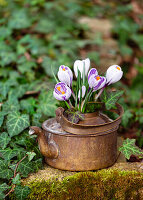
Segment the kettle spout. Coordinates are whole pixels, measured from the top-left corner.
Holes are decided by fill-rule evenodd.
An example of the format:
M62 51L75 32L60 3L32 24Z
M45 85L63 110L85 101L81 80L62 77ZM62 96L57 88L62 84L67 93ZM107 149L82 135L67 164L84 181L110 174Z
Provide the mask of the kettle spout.
M57 158L59 154L59 152L57 144L51 139L47 139L45 135L44 130L43 130L40 128L35 126L31 126L29 130L29 134L32 135L37 135L38 143L41 154L45 157L50 158Z

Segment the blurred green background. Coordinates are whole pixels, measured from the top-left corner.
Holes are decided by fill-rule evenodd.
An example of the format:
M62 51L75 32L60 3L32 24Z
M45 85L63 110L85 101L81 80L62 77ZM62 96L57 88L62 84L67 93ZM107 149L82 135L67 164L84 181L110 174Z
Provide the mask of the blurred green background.
M36 125L41 126L41 122L49 117L54 117L57 102L52 95L52 89L55 83L51 69L52 68L55 74L62 63L72 68L75 60L89 57L92 62L92 67L96 67L100 73L104 73L109 66L113 64L117 64L121 66L124 72L124 76L120 82L110 87L124 90L124 96L119 100L125 110L120 130L120 134L124 137L135 138L139 147L143 147L143 0L120 0L122 1L110 0L106 1L102 0L53 0L49 1L45 0L0 0L0 104L1 108L0 119L1 133L6 132L4 135L6 143L3 147L3 136L0 135L1 143L0 141L1 153L8 149L12 153L16 147L20 157L13 153L14 156L8 158L12 165L23 157L26 151L34 151L38 152L36 148L35 140L28 137L28 131L22 130L30 125ZM10 132L9 124L11 123L10 119L12 118L14 128L18 119L23 120L26 115L26 124L22 124L22 128L16 127L15 132ZM33 162L41 163L40 157L40 153L38 153ZM31 140L31 145L26 141ZM35 170L41 166L38 164Z

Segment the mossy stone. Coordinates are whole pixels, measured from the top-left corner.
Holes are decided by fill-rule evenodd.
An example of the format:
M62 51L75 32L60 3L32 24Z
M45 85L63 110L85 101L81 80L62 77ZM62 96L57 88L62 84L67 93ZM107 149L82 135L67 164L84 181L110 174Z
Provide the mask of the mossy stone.
M133 171L135 170L130 171L120 170L116 168L112 169L107 169L101 170L94 172L67 172L68 174L67 176L66 173L62 176L60 175L58 178L58 174L55 176L46 178L46 176L42 178L40 177L29 181L25 179L23 183L31 188L31 192L27 199L30 200L88 200L142 200L143 188L143 173L139 171Z

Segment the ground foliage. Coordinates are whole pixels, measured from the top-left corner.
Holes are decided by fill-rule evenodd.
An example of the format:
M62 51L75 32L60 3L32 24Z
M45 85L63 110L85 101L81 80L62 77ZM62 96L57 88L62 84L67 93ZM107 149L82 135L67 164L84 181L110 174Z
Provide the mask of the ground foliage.
M35 125L41 126L41 122L48 117L52 117L55 115L56 101L52 96L52 89L54 82L52 70L56 74L59 65L65 64L72 68L73 61L77 59L82 48L86 49L91 45L95 45L99 46L103 44L102 37L98 34L93 41L89 39L83 34L88 30L88 25L82 25L78 23L79 16L84 15L91 17L97 17L110 18L114 23L113 30L113 37L118 41L119 47L119 53L122 59L120 64L123 68L125 76L122 83L117 84L117 89L124 89L124 96L119 102L124 106L125 112L122 123L123 127L122 133L130 128L135 127L134 131L140 148L143 144L142 135L143 121L142 96L143 92L142 81L143 70L142 66L143 60L143 56L141 52L143 49L142 42L143 44L142 28L143 20L140 1L121 1L120 3L113 1L100 1L62 0L47 1L45 0L13 0L1 0L0 3L0 95L1 110L0 115L0 164L0 199L2 199L11 192L15 192L17 199L25 199L29 192L29 188L20 185L20 178L27 177L29 173L37 171L42 165L42 157L38 149L35 138L28 135L28 126ZM90 57L96 65L100 63L100 55L96 52L90 52Z

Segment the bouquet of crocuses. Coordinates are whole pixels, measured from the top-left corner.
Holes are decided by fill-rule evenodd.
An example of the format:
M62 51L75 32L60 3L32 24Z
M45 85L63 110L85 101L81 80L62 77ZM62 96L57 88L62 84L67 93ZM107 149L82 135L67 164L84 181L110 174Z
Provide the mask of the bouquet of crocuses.
M57 100L61 101L65 101L66 104L68 108L73 108L78 111L79 111L84 114L86 107L87 103L89 102L92 94L95 93L95 97L94 100L97 101L97 100L102 93L104 89L105 88L109 85L114 83L120 80L123 74L121 67L117 65L113 65L108 68L105 77L99 75L97 70L94 68L90 68L90 61L88 57L87 59L83 60L76 60L74 63L74 72L75 76L77 79L76 85L76 89L74 90L72 86L73 78L73 74L70 68L62 64L59 68L58 74L58 78L60 81L55 86L54 90L53 95ZM97 93L96 95L96 91L98 91ZM71 100L72 97L72 102Z

